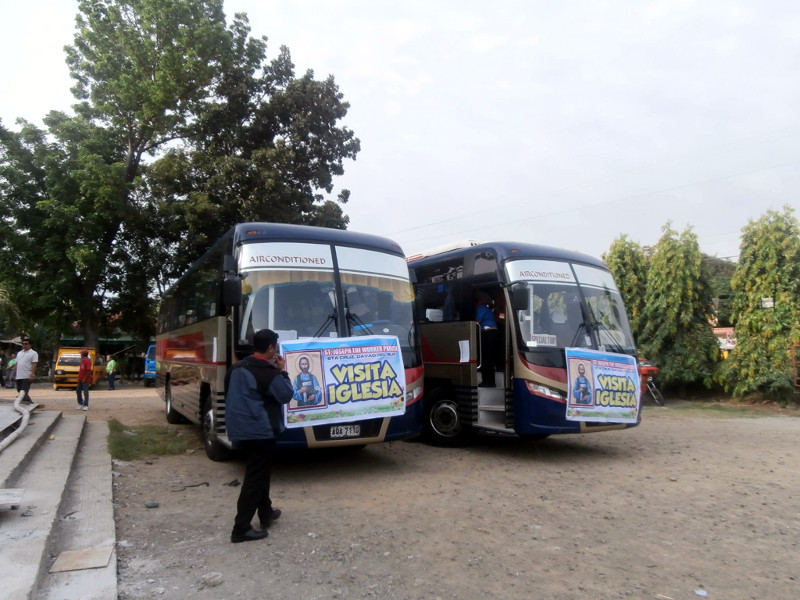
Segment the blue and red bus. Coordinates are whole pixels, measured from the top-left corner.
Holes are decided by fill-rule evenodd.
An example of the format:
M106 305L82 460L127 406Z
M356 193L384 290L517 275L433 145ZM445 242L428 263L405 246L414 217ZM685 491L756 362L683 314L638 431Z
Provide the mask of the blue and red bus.
M165 402L167 422L176 423L187 420L201 426L207 455L214 460L227 459L231 446L225 428L225 379L231 364L252 352L253 333L266 327L279 333L279 341L323 338L334 345L337 339L368 335L397 336L405 371L405 414L365 419L342 424L322 424L286 430L279 440L279 446L295 448L355 446L414 437L420 434L423 371L413 310L414 297L405 256L399 245L385 238L343 230L274 223L245 223L236 225L223 236L170 287L161 304L156 342L156 385Z
M524 243L470 243L446 247L408 258L414 277L425 377L423 432L430 443L446 446L464 445L478 431L542 438L552 434L581 433L629 428L639 423L640 392L635 348L622 299L609 270L600 260L575 252ZM476 316L479 298L493 310L494 322L491 348L486 348ZM575 384L593 369L596 393L576 399ZM575 372L570 380L570 364Z

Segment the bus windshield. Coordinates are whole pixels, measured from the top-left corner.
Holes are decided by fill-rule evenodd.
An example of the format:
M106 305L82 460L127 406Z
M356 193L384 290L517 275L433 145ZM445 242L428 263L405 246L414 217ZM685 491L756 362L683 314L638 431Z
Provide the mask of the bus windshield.
M317 273L271 270L263 270L250 273L244 283L244 310L239 339L252 339L253 332L266 328L276 331L282 339L296 339L310 337L332 337L336 335L336 303L334 291L333 273Z
M364 249L337 247L336 254L338 270L334 270L330 246L282 243L273 245L280 247L282 259L299 261L307 267L299 268L296 263L290 270L277 261L272 266L242 267L242 272L248 273L243 285L243 315L239 339L250 339L254 332L263 328L273 329L284 340L318 337L344 337L377 334L397 336L404 350L414 345L412 300L413 294L408 278L407 265L402 257ZM340 311L337 302L340 297L344 299L344 323L339 322ZM272 256L262 248L273 244L258 244L260 256ZM248 250L248 256L256 255L254 250ZM341 296L338 292L337 285L341 285Z
M413 320L413 290L408 278L408 268L404 258L394 255L354 248L341 247L337 249L341 281L344 291L345 313L348 321L346 331L349 336L380 334L397 336L404 351L414 345Z
M590 266L541 260L524 260L510 263L508 268L517 289L522 286L527 292L526 308L515 312L518 321L521 341L528 349L553 347L579 347L624 354L634 354L635 348L621 297L610 273L602 269Z

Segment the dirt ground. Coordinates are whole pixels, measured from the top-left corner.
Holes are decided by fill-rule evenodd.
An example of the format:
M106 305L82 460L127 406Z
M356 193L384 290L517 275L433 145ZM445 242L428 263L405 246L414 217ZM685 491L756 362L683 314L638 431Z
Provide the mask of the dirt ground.
M540 442L488 437L466 449L441 449L414 442L396 442L347 453L281 456L273 475L273 501L284 512L266 541L232 545L229 538L239 488L227 484L243 477L242 463L213 463L205 457L198 438L197 450L186 455L114 463L120 599L248 598L343 599L353 598L470 600L475 599L723 599L797 599L800 586L800 421L796 411L767 410L758 418L725 417L683 410L668 399L666 408L645 407L642 425L631 430L549 438ZM89 419L115 418L127 425L165 423L162 404L154 391L138 383L92 392ZM74 411L73 393L35 389L32 396L52 408ZM194 426L179 426L184 435L197 435Z

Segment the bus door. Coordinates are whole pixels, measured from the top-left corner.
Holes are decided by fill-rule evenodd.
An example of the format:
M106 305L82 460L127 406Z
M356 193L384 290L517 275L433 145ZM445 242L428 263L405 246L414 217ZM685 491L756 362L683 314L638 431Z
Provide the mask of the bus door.
M478 380L478 343L479 335L477 323L470 321L427 321L420 324L420 334L423 363L425 368L426 392L440 386L451 389L449 396L457 405L443 408L443 419L447 419L446 411L457 410L459 422L468 425L473 425L478 423L478 404L477 400Z
M513 433L513 399L510 388L511 374L509 370L512 363L509 359L508 346L509 333L506 328L505 310L506 302L505 291L496 285L491 287L482 286L473 288L473 298L484 300L492 313L497 327L495 331L481 333L481 328L476 320L478 356L475 366L476 376L482 384L477 387L478 405L477 425L481 428ZM491 373L490 385L486 386L483 381L483 373Z

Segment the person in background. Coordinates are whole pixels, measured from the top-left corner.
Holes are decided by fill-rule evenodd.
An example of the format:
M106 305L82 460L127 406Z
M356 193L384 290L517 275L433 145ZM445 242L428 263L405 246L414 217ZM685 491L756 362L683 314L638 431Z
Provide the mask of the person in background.
M498 330L498 326L492 310L488 305L491 300L489 294L479 289L476 293L476 308L475 319L478 323L480 328L481 348L481 382L478 387L495 387L495 363L496 343Z
M16 388L18 392L24 391L24 397L23 402L28 404L32 403L29 393L30 387L35 377L36 368L38 364L38 353L31 348L31 339L26 337L21 340L22 346L22 350L17 354L16 361L16 372L15 376Z
M246 458L245 474L237 504L237 511L231 536L231 543L237 543L268 538L267 528L281 515L281 511L272 507L270 496L271 468L277 437L284 429L282 405L290 403L294 390L285 367L285 360L277 352L278 335L273 330L263 329L256 332L253 339L253 354L234 364L230 371L226 397L226 423L228 436L236 450L241 450ZM254 529L250 523L257 512L262 529Z
M76 387L77 400L78 404L78 408L87 411L89 406L89 388L91 383L93 370L92 363L87 350L81 350L81 359Z
M113 356L109 355L108 360L106 366L106 370L108 385L108 390L115 390L115 382L117 371L117 363Z
M3 351L0 355L0 388L5 387L5 381L6 359L6 355Z
M15 369L16 369L17 355L16 353L12 353L7 365L6 370L6 387L10 389L14 389Z

